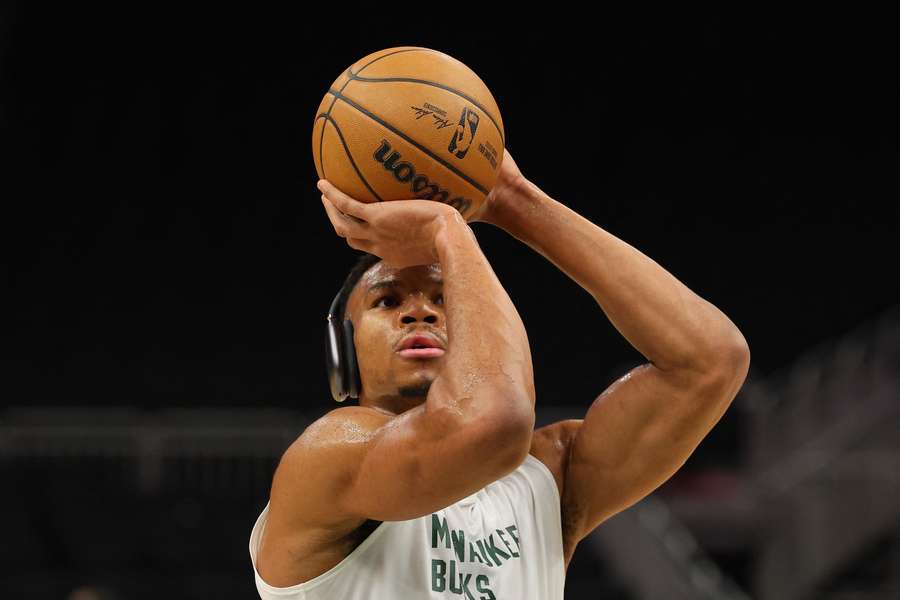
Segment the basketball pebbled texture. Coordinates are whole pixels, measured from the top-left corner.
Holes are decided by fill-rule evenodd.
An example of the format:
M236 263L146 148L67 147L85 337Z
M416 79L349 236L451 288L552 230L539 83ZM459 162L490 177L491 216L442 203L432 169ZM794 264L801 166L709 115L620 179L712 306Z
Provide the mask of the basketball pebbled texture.
M471 216L483 202L496 180L505 145L504 129L498 107L489 89L474 72L461 62L439 51L416 47L397 47L375 52L356 62L337 78L324 97L316 114L312 137L312 150L318 177L328 180L345 193L361 201L370 202L417 198L441 201L456 207L465 218Z

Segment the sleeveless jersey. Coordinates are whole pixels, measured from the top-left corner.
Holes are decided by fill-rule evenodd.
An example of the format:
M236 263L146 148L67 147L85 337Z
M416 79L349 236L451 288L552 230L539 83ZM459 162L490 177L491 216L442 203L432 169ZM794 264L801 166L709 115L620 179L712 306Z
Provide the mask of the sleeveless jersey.
M381 522L368 537L338 564L313 579L288 587L279 588L266 584L256 569L256 559L260 541L267 522L268 503L252 528L249 547L258 592L263 600L392 600L396 598L482 600L563 600L565 573L562 539L560 498L558 488L551 472L541 461L529 454L516 470L467 497L434 513L410 520Z

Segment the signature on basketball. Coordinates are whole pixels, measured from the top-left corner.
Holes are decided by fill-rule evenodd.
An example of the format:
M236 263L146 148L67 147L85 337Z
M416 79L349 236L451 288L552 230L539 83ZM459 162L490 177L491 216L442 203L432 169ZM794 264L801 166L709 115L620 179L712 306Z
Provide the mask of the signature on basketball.
M412 106L412 110L415 111L417 120L429 115L434 119L434 123L438 130L442 129L451 125L449 120L441 118L437 115L433 114L433 111L418 107Z

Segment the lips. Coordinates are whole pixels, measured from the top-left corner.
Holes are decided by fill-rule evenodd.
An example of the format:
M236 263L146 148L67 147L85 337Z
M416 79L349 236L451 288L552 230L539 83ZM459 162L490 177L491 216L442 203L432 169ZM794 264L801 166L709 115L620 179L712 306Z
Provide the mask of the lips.
M404 338L398 347L397 352L402 356L406 358L433 358L442 356L445 352L443 345L438 339L430 335L422 334L414 334Z
M440 348L421 348L419 349L405 349L398 352L402 357L409 358L436 358L444 355L445 351Z

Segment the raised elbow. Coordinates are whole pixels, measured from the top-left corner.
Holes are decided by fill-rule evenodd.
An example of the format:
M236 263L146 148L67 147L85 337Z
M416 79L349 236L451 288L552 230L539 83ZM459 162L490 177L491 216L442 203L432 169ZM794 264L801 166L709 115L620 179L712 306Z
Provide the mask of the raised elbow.
M748 374L750 362L750 354L749 345L741 332L735 327L729 334L718 341L713 352L706 358L703 370L703 379L707 388L719 392L713 394L720 398L727 398L730 403L742 386Z
M739 385L743 383L749 370L750 360L750 352L749 345L742 333L736 327L732 334L724 347L723 355L724 355L723 361L726 367L735 379L739 380Z

